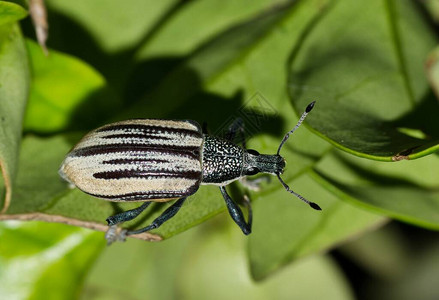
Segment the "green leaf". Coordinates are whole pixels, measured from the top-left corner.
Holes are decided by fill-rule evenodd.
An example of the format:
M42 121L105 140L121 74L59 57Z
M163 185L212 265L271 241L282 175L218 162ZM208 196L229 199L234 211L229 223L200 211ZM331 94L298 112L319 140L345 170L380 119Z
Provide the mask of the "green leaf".
M431 232L409 226L402 226L396 222L378 231L370 233L341 247L337 252L343 255L345 261L349 261L355 265L355 270L361 270L373 279L367 284L361 288L359 294L364 295L371 299L435 299L438 295L437 283L436 279L439 275L437 265L439 261L439 243L437 232Z
M113 112L118 104L116 98L112 97L106 86L105 79L95 70L81 60L50 49L50 56L45 56L40 47L34 42L28 40L27 44L31 59L33 74L31 91L23 128L27 131L40 132L44 134L66 130L89 128Z
M199 1L184 1L168 0L159 2L139 0L121 1L65 1L53 0L48 2L48 8L53 10L53 15L61 15L63 18L52 18L51 23L51 43L56 48L75 55L89 62L105 76L111 87L121 93L127 101L139 100L145 91L157 86L163 76L186 56L202 43L234 24L251 17L283 0L267 0L223 1L219 0ZM87 48L84 52L83 43L87 43Z
M130 241L124 245L114 245L105 251L88 278L85 287L86 294L92 299L124 298L139 299L144 295L157 299L265 299L269 298L284 299L353 299L353 295L342 273L328 257L313 257L290 266L263 282L254 283L248 273L245 252L245 242L239 230L225 217L217 218L193 230L161 243L140 243L136 241ZM124 257L125 269L113 263ZM121 279L115 282L111 280L116 274ZM319 289L311 288L318 283Z
M218 232L214 234L205 234L192 244L192 250L183 263L180 281L179 292L189 299L233 299L268 299L272 298L281 299L352 299L353 295L347 285L343 276L328 257L312 257L291 265L265 281L256 283L251 278L247 271L245 250L240 232L232 228L231 232ZM207 270L215 270L205 276ZM230 276L230 274L239 274L239 276ZM320 288L313 288L317 283Z
M26 17L28 13L27 12L23 7L17 4L9 2L4 1L0 1L0 27L4 26L8 24L13 23Z
M70 143L65 137L59 136L52 138L40 138L32 136L27 136L23 140L19 158L19 167L17 177L14 186L16 190L12 198L11 204L7 213L10 214L19 214L37 212L44 212L45 208L51 206L50 202L66 193L66 183L62 181L57 172L65 154L70 149Z
M356 155L376 160L388 161L417 158L431 153L439 149L439 127L437 115L439 111L436 101L432 96L424 73L424 62L427 55L437 42L434 34L423 20L423 15L411 1L373 0L366 3L360 2L338 1L327 11L326 16L304 35L302 41L292 53L291 57L289 85L290 95L296 108L302 107L312 99L316 99L319 109L307 120L315 132L341 149Z
M438 60L439 56L439 49L437 46L429 55L429 56L425 65L426 67L427 76L429 80L431 86L437 98L439 99L439 64Z
M16 174L19 147L22 133L21 131L23 116L28 94L29 84L29 68L26 50L21 33L17 24L8 24L0 26L0 121L1 125L0 134L0 166L4 182L5 194L0 195L0 213L6 211L10 203L11 197L13 193L12 187Z
M423 2L423 3L426 9L429 13L434 21L437 23L439 20L439 2L436 0L427 0Z
M330 191L341 199L360 207L406 222L419 226L439 230L439 196L436 173L439 166L439 158L434 155L415 161L409 161L398 167L393 164L384 164L373 161L364 162L363 160L340 154L326 156L316 167L315 179ZM431 174L431 179L426 179Z
M192 242L197 239L201 227L197 227L196 229L188 231L173 238L157 243L146 243L142 241L131 239L127 240L126 243L116 243L105 249L88 276L84 285L84 299L118 299L122 298L135 299L142 299L146 295L152 299L172 299L181 298L181 295L177 295L178 282L181 278L180 272L182 263L187 260L188 252L192 247ZM123 269L118 262L123 261ZM113 280L116 276L119 280Z
M143 45L136 54L136 59L142 60L165 56L173 57L178 56L184 56L193 51L202 44L208 42L211 37L219 34L223 31L235 24L242 22L242 20L249 19L260 13L273 7L278 4L282 4L285 2L281 0L269 1L263 0L226 1L215 0L208 1L194 1L185 5L178 10L173 18L171 18L161 26L159 34L153 36L150 42ZM193 26L193 24L203 24L203 26ZM187 32L192 32L188 36Z
M416 298L417 299L434 299L439 295L435 278L439 276L437 265L439 261L439 244L436 239L427 247L418 249L411 257L410 263L403 274L393 280L379 282L379 284L374 284L373 287L369 287L368 295L370 295L371 299L396 299L407 300Z
M250 93L244 96L248 99L258 92L252 82L253 76L258 77L263 74L245 74L250 76L249 82L243 82L242 78L237 82L230 82L231 78L235 77L236 72L251 56L255 52L269 45L267 41L269 37L276 36L278 28L282 27L284 19L295 12L294 8L301 5L292 2L285 5L274 7L250 19L237 24L218 34L195 50L179 65L168 74L153 91L147 94L143 101L127 110L121 117L134 116L145 116L164 117L175 114L179 115L193 111L192 107L199 107L194 113L204 112L203 118L212 117L211 112L215 112L214 116L226 115L235 112L240 106L238 100L243 100L240 91L248 86L252 87ZM300 26L305 26L314 15L319 13L319 8L315 2L310 2L309 11L300 16L300 12L296 15L303 23L297 22ZM213 90L212 86L223 84L227 77L227 84L218 96L207 93ZM271 49L277 53L284 53L285 49L289 50L292 44L283 42L283 50ZM301 29L288 38L295 41ZM266 66L273 64L273 62L265 60L259 64ZM229 98L237 97L234 103L230 103ZM279 99L269 99L268 102L274 101L280 103ZM209 125L218 121L214 119L209 121ZM285 80L285 75L283 71L281 79ZM279 83L284 88L284 80ZM225 103L216 104L214 100ZM166 101L166 106L161 105Z
M97 234L92 231L59 224L51 224L36 222L26 222L9 221L0 223L0 235L2 239L0 246L0 293L4 298L13 299L76 299L80 294L82 283L88 270L105 244L100 240L96 238Z
M108 53L115 53L128 49L143 46L139 57L154 56L185 54L193 50L194 45L214 35L231 24L250 17L259 11L271 6L277 2L284 2L280 0L272 1L263 0L229 1L225 2L220 0L208 1L194 1L184 2L173 0L159 1L132 0L123 2L115 1L77 1L73 2L58 0L52 0L48 2L49 8L74 20L87 29L100 46ZM152 35L150 34L159 28L159 34ZM192 24L203 24L203 26L196 26ZM152 43L148 39L155 39ZM114 22L115 18L119 22ZM187 35L188 30L191 34Z
M55 12L65 15L79 23L88 30L88 34L92 35L100 47L109 53L115 53L125 49L141 41L143 37L146 33L145 29L151 28L159 21L162 14L178 1L172 0L161 1L159 2L152 0L147 1L143 0L117 1L107 1L103 0L89 1L78 1L72 2L60 0L52 0L48 2L48 7Z
M354 240L339 246L336 251L354 263L369 274L376 278L385 279L382 281L387 283L391 280L399 277L407 272L407 267L412 260L419 255L418 249L411 248L409 244L414 244L412 236L406 234L405 230L401 230L402 226L397 222L393 222L377 230L367 233ZM422 232L419 228L417 232Z
M336 197L332 195L306 174L291 182L291 188L311 201L318 203L323 211L316 211L311 209L305 204L283 189L279 189L275 192L257 198L254 204L254 222L253 231L249 239L249 252L251 272L255 280L260 280L287 264L298 259L330 248L364 231L375 227L383 222L384 218L342 202Z

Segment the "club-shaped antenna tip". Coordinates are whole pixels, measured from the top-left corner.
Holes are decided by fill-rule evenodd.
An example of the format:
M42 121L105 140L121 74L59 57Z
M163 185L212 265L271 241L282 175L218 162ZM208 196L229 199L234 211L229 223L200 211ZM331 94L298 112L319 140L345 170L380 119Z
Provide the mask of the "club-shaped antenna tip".
M305 113L308 113L312 110L314 106L316 101L311 102L308 106L307 106L305 111L307 112Z
M322 210L320 207L320 206L313 202L309 202L310 207L316 210Z

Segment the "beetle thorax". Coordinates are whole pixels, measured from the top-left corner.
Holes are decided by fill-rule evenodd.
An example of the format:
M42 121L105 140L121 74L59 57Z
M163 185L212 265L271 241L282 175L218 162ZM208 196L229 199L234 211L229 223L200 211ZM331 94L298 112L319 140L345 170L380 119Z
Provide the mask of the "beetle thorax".
M210 184L223 186L242 177L243 161L244 149L237 145L227 140L205 134L204 138L204 142L202 154L202 184Z

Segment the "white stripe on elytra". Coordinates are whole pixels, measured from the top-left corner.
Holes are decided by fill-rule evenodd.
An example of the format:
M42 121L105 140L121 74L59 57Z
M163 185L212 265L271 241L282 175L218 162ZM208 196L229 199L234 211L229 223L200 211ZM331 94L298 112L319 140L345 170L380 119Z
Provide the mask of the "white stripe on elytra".
M169 128L183 129L195 131L199 132L200 128L192 123L193 122L179 120L181 121L168 120L154 119L132 119L134 120L130 120L122 121L114 123L101 127L102 128L109 126L118 125L136 125L153 126L157 126Z
M202 137L197 137L179 134L175 133L173 134L155 133L155 135L165 138L161 139L151 139L146 137L142 138L138 137L129 137L129 133L130 134L135 132L130 132L128 133L121 130L113 130L115 131L96 132L92 132L84 137L77 145L74 149L78 149L93 146L101 146L113 144L128 144L151 145L183 146L192 147L200 147L203 141ZM126 137L104 138L108 136L117 135L122 134L127 135Z
M199 160L187 157L158 153L148 152L147 156L137 153L134 155L128 155L125 153L110 153L81 157L67 157L63 164L68 164L71 169L77 172L70 174L73 176L80 173L86 176L92 176L94 173L108 171L126 170L143 169L147 171L150 170L160 170L158 169L181 171L201 171L201 164ZM123 164L114 164L102 163L105 161L128 159L135 159L137 158L141 159L144 158L156 160L165 160L168 162L146 162L137 164L136 162Z
M140 178L105 179L86 178L79 178L75 179L74 183L77 187L86 192L97 195L110 196L115 196L134 193L146 193L150 192L159 193L168 193L170 194L179 193L183 194L189 188L197 184L197 180L180 178L158 178L154 179Z

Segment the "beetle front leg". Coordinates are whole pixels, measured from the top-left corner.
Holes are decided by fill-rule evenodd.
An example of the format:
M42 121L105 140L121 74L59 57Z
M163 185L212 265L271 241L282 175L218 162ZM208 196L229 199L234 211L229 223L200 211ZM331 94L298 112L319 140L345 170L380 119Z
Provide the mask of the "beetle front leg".
M220 186L220 190L226 202L227 207L230 215L235 222L241 229L245 235L247 235L251 233L252 221L252 211L250 202L248 198L244 198L245 202L246 207L247 205L248 211L248 222L246 222L243 214L240 208L239 207L232 199L228 194L226 190L225 186Z

